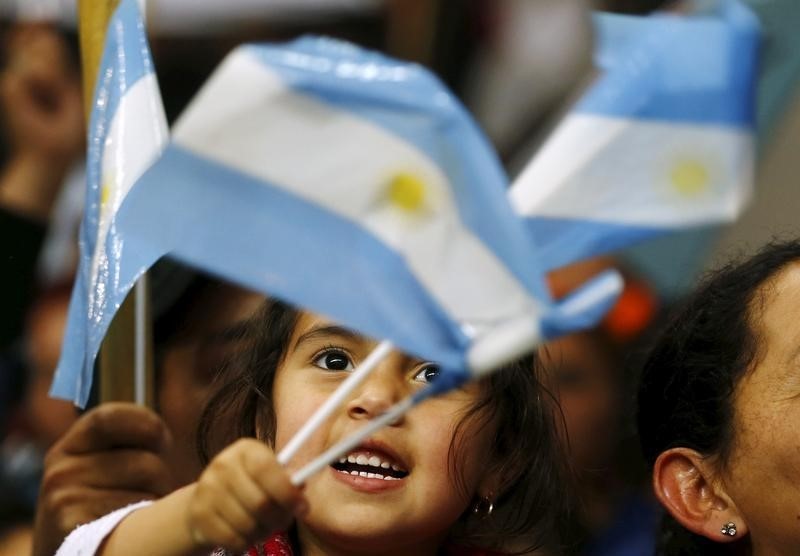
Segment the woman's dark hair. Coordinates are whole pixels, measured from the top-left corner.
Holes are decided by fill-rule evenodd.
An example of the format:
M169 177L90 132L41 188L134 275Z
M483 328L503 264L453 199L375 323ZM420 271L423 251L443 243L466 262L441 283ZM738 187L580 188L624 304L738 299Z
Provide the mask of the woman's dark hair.
M640 381L637 416L639 435L645 458L652 467L661 452L676 447L687 447L716 460L723 467L728 460L733 441L734 395L736 386L759 357L758 321L769 283L788 265L800 259L800 241L770 243L755 255L741 262L734 262L709 275L667 323L644 365ZM656 554L698 554L709 555L730 553L731 545L716 543L687 531L666 514Z
M453 472L457 469L456 453L460 442L468 442L464 428L469 421L479 427L492 426L496 430L488 460L494 462L493 470L502 481L493 501L496 510L489 516L476 515L469 507L454 530L453 541L464 545L525 548L562 542L560 536L571 498L564 493L568 482L563 452L555 424L557 403L540 381L541 370L532 356L493 374L485 380L481 393L462 418L450 447L450 465ZM221 385L204 410L197 431L198 454L206 464L222 448L241 437L258 437L270 443L274 441L275 427L272 393L275 374L285 355L300 312L279 301L269 299L251 322L246 339L248 348L219 375ZM455 471L455 485L464 488L460 476Z

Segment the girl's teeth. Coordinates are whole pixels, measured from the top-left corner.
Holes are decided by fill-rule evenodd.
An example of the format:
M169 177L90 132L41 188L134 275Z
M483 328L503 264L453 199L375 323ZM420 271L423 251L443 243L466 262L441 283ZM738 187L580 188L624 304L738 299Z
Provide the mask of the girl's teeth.
M398 472L403 472L404 470L399 466L393 463L387 461L383 461L379 456L362 453L358 454L351 454L338 460L340 464L347 463L373 467L375 470L386 469L392 469ZM380 474L376 474L380 478L386 478ZM351 472L351 474L359 474L359 472Z
M386 475L379 473L373 473L369 472L352 470L353 471L342 471L343 473L365 478L383 480L401 480L398 478L390 475ZM389 464L384 467L388 468Z

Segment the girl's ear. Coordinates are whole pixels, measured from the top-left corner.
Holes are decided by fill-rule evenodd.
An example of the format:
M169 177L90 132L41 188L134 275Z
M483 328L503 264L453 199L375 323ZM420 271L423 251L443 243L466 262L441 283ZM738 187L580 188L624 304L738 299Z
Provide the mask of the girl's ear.
M720 481L716 481L710 462L695 450L680 447L670 449L660 454L654 465L653 476L653 487L658 500L681 525L690 531L716 542L726 542L740 539L748 533L747 525L735 504L728 495ZM729 524L734 524L733 529L729 528Z
M503 477L502 470L497 468L503 466L489 465L484 471L475 491L475 496L479 499L486 500L495 504L498 496L506 487L500 477Z

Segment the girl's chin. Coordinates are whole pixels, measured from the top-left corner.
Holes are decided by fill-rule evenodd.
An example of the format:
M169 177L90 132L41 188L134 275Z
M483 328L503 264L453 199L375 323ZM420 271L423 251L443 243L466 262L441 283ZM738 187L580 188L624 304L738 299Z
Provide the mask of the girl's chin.
M302 553L342 555L354 556L382 554L411 554L415 556L436 555L439 543L433 543L429 546L418 542L422 536L417 529L402 532L397 530L396 522L377 523L373 520L366 520L355 518L350 521L343 511L335 523L331 523L326 519L324 524L317 523L313 516L308 516L310 521L298 525L298 533L301 543ZM315 546L316 550L310 550L309 542Z

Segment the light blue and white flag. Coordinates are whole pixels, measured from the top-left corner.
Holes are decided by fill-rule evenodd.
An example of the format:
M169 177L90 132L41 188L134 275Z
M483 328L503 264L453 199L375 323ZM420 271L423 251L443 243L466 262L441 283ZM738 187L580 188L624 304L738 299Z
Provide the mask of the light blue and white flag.
M561 122L514 183L509 195L516 210L527 218L529 229L546 267L553 268L607 252L667 231L735 220L751 196L754 170L755 97L759 35L757 20L739 0L720 0L714 12L688 16L660 13L648 17L596 14L598 79Z
M507 201L507 179L491 147L455 98L425 69L329 39L306 38L281 46L244 46L231 53L174 126L170 147L133 187L114 221L120 238L119 278L111 295L120 296L144 269L167 254L193 266L324 315L370 336L389 340L406 351L439 362L455 381L467 378L469 350L480 343L483 365L507 356L509 350L530 351L535 343L557 328L553 323L577 318L574 311L559 312L550 299L536 255L521 221ZM613 280L600 283L588 305L575 304L585 316L609 301L619 288Z
M52 389L54 395L71 399L82 406L86 403L91 385L93 363L98 349L113 316L124 298L119 296L120 270L118 263L122 246L114 221L115 215L135 182L156 158L167 142L168 136L166 121L141 14L136 0L123 0L109 22L89 126L87 165L87 192L83 219L80 232L80 261L69 309L69 315L61 357Z

